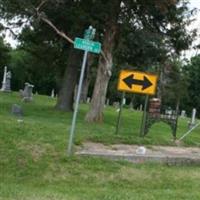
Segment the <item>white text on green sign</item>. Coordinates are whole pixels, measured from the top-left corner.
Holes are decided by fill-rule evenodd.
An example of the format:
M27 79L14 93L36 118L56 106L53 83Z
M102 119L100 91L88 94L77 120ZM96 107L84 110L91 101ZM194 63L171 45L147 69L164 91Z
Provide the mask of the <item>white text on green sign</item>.
M88 40L79 38L75 38L74 44L74 48L83 50L95 53L100 53L101 51L101 43Z

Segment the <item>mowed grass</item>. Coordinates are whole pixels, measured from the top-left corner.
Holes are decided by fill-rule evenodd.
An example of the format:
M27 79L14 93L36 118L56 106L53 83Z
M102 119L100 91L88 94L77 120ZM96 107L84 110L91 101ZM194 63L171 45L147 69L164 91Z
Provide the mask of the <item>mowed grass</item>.
M85 200L92 199L105 200L132 199L137 200L170 199L189 199L200 200L200 194L199 189L200 169L196 166L171 166L155 164L134 164L123 161L112 161L98 158L84 157L77 156L70 158L66 157L66 150L72 113L59 112L54 109L55 100L45 96L34 96L34 101L30 103L22 103L17 93L6 94L0 92L0 200L62 200L66 199L75 200ZM138 136L139 132L141 117L141 113L124 109L122 115L122 121L119 135L115 134L116 119L118 114L114 108L110 107L106 108L104 114L105 122L102 124L93 124L84 122L84 116L88 109L88 105L81 105L78 116L75 139L75 143L80 146L82 142L89 140L108 144L118 143L156 145L174 145L170 128L166 125L161 123L153 126L148 136L143 139ZM183 145L199 146L200 142L199 127L189 136L185 138ZM15 103L22 105L24 112L23 122L17 121L20 119L11 115L11 106ZM187 131L187 119L179 120L178 137Z

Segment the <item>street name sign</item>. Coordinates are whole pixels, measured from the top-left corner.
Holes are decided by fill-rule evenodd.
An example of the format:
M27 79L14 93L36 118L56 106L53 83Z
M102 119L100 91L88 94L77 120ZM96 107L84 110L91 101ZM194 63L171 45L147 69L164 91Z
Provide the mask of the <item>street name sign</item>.
M101 51L101 43L92 41L86 39L78 38L79 37L75 38L74 44L74 48L84 50L90 52L99 54Z
M118 82L118 90L123 91L135 93L139 93L143 94L154 95L156 91L157 81L157 75L141 72L136 71L122 70L120 73L119 79Z

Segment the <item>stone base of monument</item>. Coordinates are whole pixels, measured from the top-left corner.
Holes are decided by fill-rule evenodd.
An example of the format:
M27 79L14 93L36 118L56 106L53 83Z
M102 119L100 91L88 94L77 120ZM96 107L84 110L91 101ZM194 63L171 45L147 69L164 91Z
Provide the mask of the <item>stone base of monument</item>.
M11 91L10 86L5 86L3 83L1 90L0 91L5 92L6 92L10 93Z
M10 90L2 90L1 88L1 92L10 93L12 91Z
M193 128L196 124L194 123L189 122L188 124L188 128L189 130Z
M25 97L21 100L24 102L30 102L34 99L31 97Z

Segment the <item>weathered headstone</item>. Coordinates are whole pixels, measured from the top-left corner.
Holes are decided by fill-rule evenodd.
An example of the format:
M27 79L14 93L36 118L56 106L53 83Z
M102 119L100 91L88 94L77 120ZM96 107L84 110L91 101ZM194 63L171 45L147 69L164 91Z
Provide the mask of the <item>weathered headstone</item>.
M55 93L54 88L51 92L51 98L55 98Z
M123 98L123 100L122 104L125 105L126 103L126 98Z
M181 112L181 117L184 118L186 117L186 112L187 111L183 110Z
M173 109L172 111L171 107L167 107L169 108L165 109L165 117L170 119L171 118L173 114Z
M4 91L6 87L6 77L7 71L7 67L5 65L4 69L4 73L3 78L1 91Z
M110 102L110 100L108 98L106 101L106 105L109 106Z
M91 99L89 96L87 99L87 103L89 104Z
M21 98L22 96L22 101L27 102L29 102L33 100L33 92L32 94L34 85L28 84L30 83L25 83L25 87L24 90L20 90Z
M11 113L16 116L20 117L23 116L23 112L22 107L16 104L13 104L12 106Z
M120 104L118 103L120 102L113 102L114 109L115 108L117 108L118 109Z
M3 78L1 91L6 92L11 92L11 81L12 75L10 71L7 72L7 67L4 67L4 74Z
M195 126L196 116L196 110L197 109L193 108L192 113L191 122L190 120L189 127L190 129L194 127Z
M143 109L143 105L141 103L139 109L141 112Z

